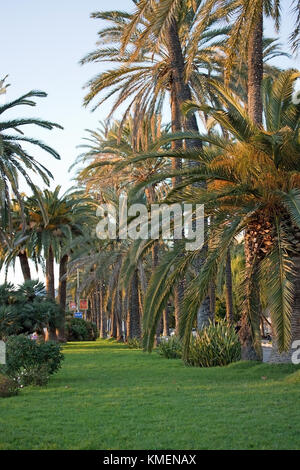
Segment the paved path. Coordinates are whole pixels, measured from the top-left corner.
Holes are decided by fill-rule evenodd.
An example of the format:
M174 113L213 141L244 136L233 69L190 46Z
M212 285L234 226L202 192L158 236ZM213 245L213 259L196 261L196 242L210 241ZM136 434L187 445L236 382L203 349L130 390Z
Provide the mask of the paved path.
M271 343L266 342L262 342L263 354L263 362L268 362L271 354L272 347Z

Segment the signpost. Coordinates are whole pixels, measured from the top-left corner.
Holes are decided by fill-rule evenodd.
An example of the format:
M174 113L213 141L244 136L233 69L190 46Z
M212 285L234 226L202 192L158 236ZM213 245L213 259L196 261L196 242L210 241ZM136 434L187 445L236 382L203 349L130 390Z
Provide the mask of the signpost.
M82 310L88 310L88 300L86 299L80 299L79 305L79 309Z
M70 301L69 304L69 309L72 310L76 310L77 308L76 302L72 301Z
M75 318L81 318L82 319L83 318L83 314L80 312L75 312L74 315Z

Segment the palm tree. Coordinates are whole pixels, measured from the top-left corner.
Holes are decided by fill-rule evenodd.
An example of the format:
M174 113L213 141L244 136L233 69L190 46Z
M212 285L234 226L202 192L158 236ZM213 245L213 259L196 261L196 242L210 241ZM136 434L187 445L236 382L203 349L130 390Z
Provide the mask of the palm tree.
M299 335L300 322L298 298L295 294L299 279L299 206L300 202L299 183L299 163L300 150L298 139L300 120L299 106L291 103L294 82L300 75L294 71L282 72L277 79L266 78L263 84L263 93L265 130L251 120L239 100L235 99L231 92L215 82L211 83L226 109L217 109L207 106L204 110L233 137L223 136L214 133L198 136L205 144L201 152L181 154L178 158L193 158L201 161L201 167L194 168L192 173L181 169L182 184L168 196L168 202L181 201L204 203L213 221L209 233L209 255L199 274L190 282L185 295L185 309L181 324L181 332L184 337L186 353L189 346L190 333L200 303L207 293L210 283L216 277L219 267L226 262L228 249L235 237L245 232L245 237L251 237L252 252L246 262L244 285L245 299L240 337L243 348L243 358L261 358L260 323L260 306L256 302L256 291L265 287L268 306L272 314L272 323L276 337L275 345L280 354L287 350L287 355L281 356L282 360L291 357L291 342ZM195 253L187 253L183 260L177 258L176 264L171 258L160 266L150 282L149 297L150 302L145 304L145 315L147 322L145 334L147 348L151 349L158 309L164 308L165 290L172 288L172 282L188 268ZM192 188L192 182L196 179L207 181L208 191ZM150 290L156 284L156 293ZM189 105L189 111L197 105ZM154 312L149 308L155 306ZM186 134L180 138L190 136Z
M88 140L89 144L82 146L86 148L87 152L82 154L77 162L85 165L89 163L77 176L81 184L85 184L88 191L99 190L99 180L102 188L114 186L115 194L120 194L125 190L130 190L131 186L138 181L142 183L147 181L149 177L155 173L163 171L170 167L170 163L165 159L158 160L154 163L145 161L131 167L128 166L128 158L139 151L148 151L155 150L159 137L166 135L167 129L162 129L159 122L153 122L150 128L146 119L141 127L138 138L133 138L135 124L134 120L130 118L122 125L122 134L119 130L122 123L116 122L104 133L96 132L90 132L91 137ZM156 202L160 192L169 190L169 183L165 182L158 187L151 185L145 189L144 194L145 202L150 205ZM152 269L156 268L158 261L158 254L159 246L157 242L153 242L150 247L152 256ZM138 262L134 259L133 268L128 279L128 286L132 282L132 278L135 276L134 272L137 268ZM101 191L100 199L107 198L111 202L109 191ZM130 270L132 260L128 259ZM114 165L114 172L109 168Z
M57 186L54 191L46 190L40 193L38 198L34 195L26 199L26 208L28 212L30 220L30 226L27 232L29 250L38 258L44 257L46 261L46 290L49 297L55 300L55 290L54 267L55 259L59 264L59 303L64 313L66 306L66 282L67 266L72 238L82 233L83 227L90 224L93 216L95 219L95 209L91 209L92 201L83 194L83 191L68 191L60 196L59 194L61 187ZM45 223L39 203L40 199L47 216L47 223ZM49 332L51 339L56 339L56 333L54 330ZM63 336L64 321L62 321L60 336Z
M32 125L45 128L51 130L55 128L63 129L62 127L55 123L35 118L16 118L0 122L0 156L1 194L0 207L1 205L1 220L0 235L4 243L8 242L4 232L6 228L11 232L12 226L10 207L10 190L19 202L21 209L21 214L24 222L24 217L22 199L19 190L18 177L22 176L35 195L39 198L39 193L30 175L30 171L40 176L45 184L49 185L49 178L53 178L51 172L40 163L36 159L30 152L22 147L22 143L28 143L35 147L39 147L55 158L60 159L58 153L49 146L38 140L24 135L23 126ZM36 91L31 91L16 99L0 106L0 115L13 108L19 106L36 106L36 102L32 98L42 98L47 96L46 92ZM4 79L0 84L2 92L4 87ZM46 216L41 206L44 218L46 218ZM14 131L18 132L17 136Z
M99 33L99 38L113 43L118 47L100 48L83 59L83 63L91 61L112 60L121 64L117 69L101 74L89 82L90 91L84 100L86 104L90 103L101 91L107 88L112 89L96 106L100 105L109 97L118 93L111 115L129 96L133 96L125 113L120 128L120 132L130 110L134 107L134 118L135 128L142 129L146 118L151 125L156 115L161 114L164 101L168 93L170 97L171 119L172 132L178 132L183 130L183 116L180 110L180 106L185 100L193 98L189 86L185 81L184 74L185 67L182 46L180 41L177 22L173 23L172 28L161 42L158 37L155 42L159 41L160 47L154 47L153 37L149 38L145 36L141 29L145 23L149 29L155 17L155 8L146 8L135 1L137 9L136 14L132 15L120 12L93 13L92 17L113 21L114 26ZM180 300L182 296L183 286L179 285L175 293L176 315L178 321L180 316ZM194 72L192 84L197 88L201 87L201 81ZM198 130L195 116L191 116L189 125L191 129ZM125 49L128 45L133 47L137 50L133 55ZM174 169L179 169L181 164L179 160L173 159ZM172 142L173 148L180 148L181 142ZM153 267L156 266L156 255L153 254ZM207 56L211 56L211 49L207 48ZM150 197L153 192L150 187L148 193ZM174 39L171 47L170 39L171 35ZM202 52L205 57L205 43ZM188 33L183 37L188 41ZM135 129L134 136L138 133ZM174 178L173 184L177 183ZM154 252L156 247L152 246Z
M155 45L157 51L160 42L165 44L168 52L172 80L171 89L172 131L177 132L181 130L182 126L187 130L198 131L197 121L193 114L188 115L186 119L182 119L180 108L186 100L190 100L192 95L190 86L192 82L191 72L197 63L197 57L202 59L201 63L203 67L203 54L198 49L204 38L204 43L207 47L205 39L212 39L212 35L207 35L207 28L212 26L220 17L220 12L209 9L210 18L206 15L207 7L203 2L186 2L170 0L160 0L152 2L142 0L137 3L136 12L125 30L123 37L123 50L130 39L133 32L137 33L139 23L143 21L144 27L141 33L137 34L136 45L136 52L132 53L133 59L149 38L156 38ZM250 116L257 122L261 123L261 108L260 91L263 68L263 31L261 22L259 31L254 27L254 33L249 40L248 57L248 104L250 111ZM207 295L200 308L198 314L198 326L204 325L208 322L212 315L210 299ZM228 1L226 7L226 13L233 13L241 7L241 2L248 10L250 4L254 24L258 10L254 8L253 2ZM237 38L237 34L232 33L238 25L234 25L232 31L221 29L213 31L217 45L222 35L230 33L230 38ZM207 249L205 244L202 254L195 262L195 267L199 270L205 258ZM187 147L201 147L200 140L187 139L186 143ZM188 24L189 38L187 45L182 40L183 35L181 31ZM179 149L181 144L179 140L172 142L173 150ZM215 60L217 55L213 44L211 44L210 53ZM175 170L180 169L181 162L173 164ZM174 186L179 183L179 175L173 179ZM235 51L237 47L237 40L229 50ZM226 51L226 55L231 59L233 53ZM213 73L213 67L207 67L208 73ZM205 182L194 183L195 187L200 184L205 186ZM181 296L179 290L176 297L179 302ZM186 45L185 54L185 58L182 45ZM190 18L187 22L181 19L186 17ZM145 18L150 19L149 23L145 23ZM190 166L198 163L190 161ZM225 3L221 2L223 11ZM202 15L206 20L201 22ZM243 18L249 18L246 13ZM267 13L272 14L270 8ZM253 29L251 22L250 32ZM223 69L220 76L224 75ZM219 2L211 2L216 5ZM198 25L198 16L200 20Z
M257 123L261 123L262 115L261 86L263 75L263 23L264 15L273 19L278 30L280 25L280 0L255 0L251 1L245 0L207 0L203 2L191 1L186 2L188 7L193 8L195 19L188 52L188 68L190 68L197 53L197 45L207 26L207 22L213 17L216 21L230 18L234 19L227 45L228 56L226 65L231 68L234 57L239 56L242 61L245 52L248 64L248 107L251 118ZM177 0L158 0L154 2L148 2L148 8L155 3L157 8L155 27L157 35L161 37L166 33L172 18L179 16L182 9L182 2ZM298 14L294 31L291 37L293 48L297 49L299 42L300 0L295 0L291 3L295 4L294 10ZM147 0L138 3L145 9ZM144 34L149 34L149 30Z
M175 35L177 51L174 46L170 46L166 35L162 38L158 37L152 27L157 19L155 2L151 2L143 9L143 2L134 2L136 9L134 15L119 11L99 12L93 13L90 17L107 21L112 24L98 33L98 48L84 57L81 62L83 64L91 62L104 62L109 61L119 65L115 68L98 75L88 82L89 91L84 100L86 106L100 96L103 91L108 90L107 94L94 105L93 111L112 96L116 96L109 119L118 107L130 99L129 104L124 114L124 123L130 112L134 111L137 130L147 115L150 122L152 116L161 114L162 109L165 98L170 95L171 105L178 105L195 95L196 90L205 92L204 80L205 74L204 70L209 68L212 72L216 53L216 46L221 44L228 31L228 27L209 31L214 22L208 22L207 29L198 45L197 59L189 69L187 79L192 90L180 99L178 93L176 61L180 60L180 88L185 88L185 63L188 59L187 51L189 47L189 40L195 18L191 9L182 4L182 13L176 25L177 31ZM183 118L182 114L179 109L179 121ZM150 32L145 35L144 28ZM193 122L195 117L190 117Z

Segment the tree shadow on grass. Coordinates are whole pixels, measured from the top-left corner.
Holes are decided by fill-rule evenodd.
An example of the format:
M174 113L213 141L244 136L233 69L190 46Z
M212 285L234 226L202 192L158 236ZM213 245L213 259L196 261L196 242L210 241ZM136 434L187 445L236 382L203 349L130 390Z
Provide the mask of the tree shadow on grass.
M127 349L125 344L116 341L108 340L100 340L102 341L96 340L98 341L86 341L68 342L64 347L66 351L71 350L86 350L90 351L95 350L106 350L104 351L112 350L116 350Z

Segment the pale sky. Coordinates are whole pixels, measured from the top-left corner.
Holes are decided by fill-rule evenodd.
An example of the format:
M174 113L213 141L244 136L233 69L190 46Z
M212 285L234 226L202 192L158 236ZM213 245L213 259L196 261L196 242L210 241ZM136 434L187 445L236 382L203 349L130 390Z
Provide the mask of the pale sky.
M77 146L82 143L86 128L94 129L98 127L98 121L105 119L110 107L105 105L93 113L88 109L82 107L82 102L85 91L81 88L93 76L106 68L108 64L92 64L80 66L78 62L87 53L94 49L97 35L103 24L100 20L90 19L90 12L102 10L132 10L134 6L132 0L112 0L108 2L101 0L53 0L49 3L38 0L11 0L7 2L2 1L0 23L0 78L9 73L8 83L12 84L8 89L6 99L11 100L32 89L38 89L48 92L48 98L38 99L36 108L15 108L5 117L38 117L59 123L64 127L64 131L59 130L49 131L26 126L26 134L44 141L56 149L61 154L61 161L56 161L40 152L36 154L55 176L52 188L58 184L62 185L64 190L70 187L72 175L67 172L80 150ZM280 38L287 50L287 38L294 19L283 10L282 28ZM299 58L288 59L280 58L276 63L282 67L291 67L300 68ZM18 264L14 274L10 272L9 279L17 283L23 281ZM271 27L267 22L266 35L276 37ZM3 272L0 276L0 284L4 279ZM285 5L291 2L284 0Z

